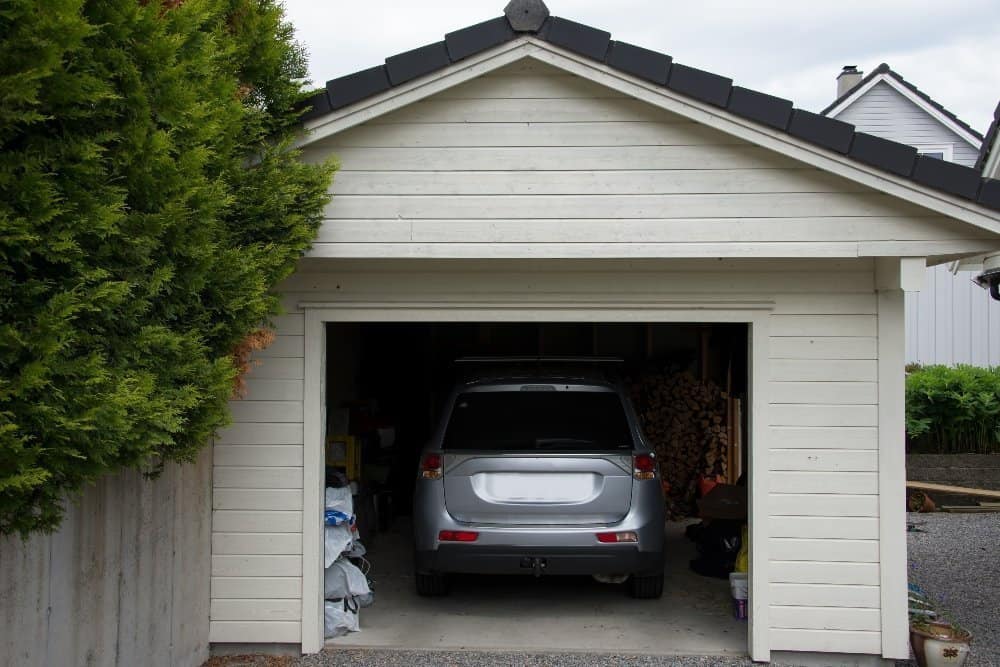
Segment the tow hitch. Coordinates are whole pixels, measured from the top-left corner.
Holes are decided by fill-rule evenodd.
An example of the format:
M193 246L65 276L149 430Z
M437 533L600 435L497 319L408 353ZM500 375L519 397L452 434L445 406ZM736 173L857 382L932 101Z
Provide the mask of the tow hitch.
M539 577L542 575L547 566L547 562L546 558L528 557L521 558L520 567L524 569L531 569L534 577Z

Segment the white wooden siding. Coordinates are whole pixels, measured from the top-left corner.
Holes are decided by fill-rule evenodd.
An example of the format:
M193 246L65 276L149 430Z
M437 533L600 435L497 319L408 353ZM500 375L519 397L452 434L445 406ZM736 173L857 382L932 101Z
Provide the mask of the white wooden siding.
M333 153L341 165L332 187L333 197L311 255L317 257L477 257L488 251L504 257L589 256L615 248L625 256L649 255L786 256L822 253L833 257L881 252L876 244L918 243L933 239L968 243L990 235L800 163L536 62L515 64L314 143L305 150L307 159L320 160Z
M947 265L928 268L924 288L920 293L907 293L905 302L906 322L906 359L908 363L933 364L971 364L981 366L1000 366L1000 302L991 299L987 291L972 283L973 273L966 271L952 274Z
M971 145L924 110L884 82L879 82L866 93L836 115L837 119L853 124L860 130L895 141L915 146L919 149L928 146L953 145L952 161L967 166L975 166L980 147Z
M253 355L256 363L249 373L244 398L230 403L234 424L221 434L214 448L212 560L210 642L299 642L301 637L303 408L303 314L294 312L275 319L278 336L270 347Z
M951 273L946 264L928 268L924 290L918 293L907 293L905 297L906 327L906 359L907 363L934 364L972 364L982 366L1000 366L1000 303L990 299L987 292L972 283L973 274L969 272ZM860 130L920 148L936 145L953 146L952 161L967 166L974 166L979 151L926 112L885 83L879 83L836 116L840 120L854 124Z

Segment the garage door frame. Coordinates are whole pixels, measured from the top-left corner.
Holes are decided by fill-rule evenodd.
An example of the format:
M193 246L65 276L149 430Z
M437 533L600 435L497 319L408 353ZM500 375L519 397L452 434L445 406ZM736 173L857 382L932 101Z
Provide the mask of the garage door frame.
M701 297L637 303L607 302L582 302L579 295L547 303L497 302L460 303L450 300L396 303L391 302L299 303L305 313L304 392L303 545L302 612L302 652L318 652L324 644L323 619L323 560L321 552L323 526L324 448L326 352L328 323L408 322L556 322L565 323L624 322L679 323L740 323L748 325L750 381L749 448L750 575L749 652L754 661L769 661L767 539L768 452L766 442L769 366L769 315L775 304L769 301L714 301Z

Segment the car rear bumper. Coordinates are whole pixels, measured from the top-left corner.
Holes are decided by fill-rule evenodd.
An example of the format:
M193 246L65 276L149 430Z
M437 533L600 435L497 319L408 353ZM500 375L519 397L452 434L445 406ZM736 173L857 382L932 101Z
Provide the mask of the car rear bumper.
M519 547L467 544L442 544L435 550L417 551L415 555L416 570L420 572L498 574L586 575L595 574L654 574L663 572L663 551L640 551L636 545L601 545L597 547Z

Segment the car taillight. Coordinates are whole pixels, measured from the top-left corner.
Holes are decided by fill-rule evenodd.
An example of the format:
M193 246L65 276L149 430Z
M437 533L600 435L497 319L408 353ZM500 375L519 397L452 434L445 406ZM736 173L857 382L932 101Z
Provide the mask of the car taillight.
M440 479L442 476L442 468L443 458L441 454L435 453L428 453L423 456L420 467L421 477L425 479Z
M633 455L633 474L635 479L642 480L647 480L654 479L656 475L656 462L655 457L651 452Z
M439 541L446 542L473 542L477 540L478 536L478 532L470 531L463 531L443 530L439 532Z
M636 532L632 531L626 531L622 532L611 532L597 533L596 536L600 543L634 543L638 542L638 537Z

